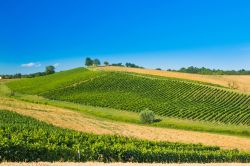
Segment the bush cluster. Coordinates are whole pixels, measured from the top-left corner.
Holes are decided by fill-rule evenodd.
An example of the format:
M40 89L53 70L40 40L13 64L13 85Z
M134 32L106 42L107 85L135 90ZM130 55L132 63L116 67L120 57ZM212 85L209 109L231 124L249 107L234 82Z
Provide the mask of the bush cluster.
M148 109L144 109L146 110L141 111L139 115L140 117L141 122L144 123L149 124L154 122L155 120L155 116L154 112Z

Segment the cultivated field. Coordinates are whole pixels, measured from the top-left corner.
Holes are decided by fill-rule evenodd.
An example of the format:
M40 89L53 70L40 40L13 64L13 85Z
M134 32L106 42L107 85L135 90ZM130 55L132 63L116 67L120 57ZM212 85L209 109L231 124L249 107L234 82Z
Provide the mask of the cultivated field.
M248 75L206 75L194 74L175 72L163 71L148 69L143 69L133 68L121 67L109 66L107 67L98 67L97 70L114 71L134 72L136 73L153 75L160 76L177 78L186 79L204 82L216 84L221 85L227 87L230 82L234 82L237 84L238 88L239 91L244 92L250 93L250 76Z
M141 162L150 163L155 162L160 163L164 162L169 163L177 163L181 162L190 163L197 162L201 163L220 162L250 162L250 153L241 152L237 150L222 150L221 148L213 146L206 146L199 144L187 144L181 143L161 142L141 140L133 138L119 136L105 135L97 135L58 128L43 122L8 111L0 110L0 130L1 136L0 143L1 147L0 156L1 156L0 161L72 161L79 161L83 162L88 161L111 162Z
M160 116L201 121L216 122L227 124L243 125L250 126L250 120L249 108L250 104L250 95L237 93L220 88L187 81L167 78L162 79L151 77L146 77L142 75L134 75L126 73L110 72L100 72L85 70L83 69L78 71L84 76L81 80L69 81L62 76L71 71L59 73L53 77L56 81L51 80L51 77L39 78L26 80L14 81L7 84L13 91L22 93L40 95L50 99L95 106L111 108L135 112L139 112L146 108L150 109ZM73 77L74 73L66 75Z
M59 127L68 128L73 130L86 132L98 134L110 134L119 135L138 138L143 139L161 141L179 142L188 143L201 143L206 145L219 146L228 149L234 149L236 148L241 150L250 151L250 142L249 138L238 137L234 136L229 136L217 134L212 134L200 132L187 131L181 130L150 127L130 124L118 122L114 122L103 119L99 119L82 113L60 108L47 105L37 104L33 104L26 102L8 98L0 97L0 109L13 111L25 115L30 116L35 118L49 123Z
M0 145L1 149L0 160L5 161L79 161L84 162L88 161L131 162L172 162L176 163L211 162L250 162L249 120L250 96L246 93L241 93L211 84L205 84L195 81L184 79L164 77L156 74L123 72L103 71L100 67L95 70L81 68L71 70L46 76L34 78L0 82ZM138 113L146 108L154 111L158 120L152 124L142 124ZM48 164L46 163L34 163L38 164ZM101 163L90 163L95 165Z

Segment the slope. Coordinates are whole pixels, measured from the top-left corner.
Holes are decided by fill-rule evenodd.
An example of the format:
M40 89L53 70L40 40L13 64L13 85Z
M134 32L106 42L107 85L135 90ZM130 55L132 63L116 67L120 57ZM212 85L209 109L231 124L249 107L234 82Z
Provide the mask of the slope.
M123 136L132 137L149 140L160 141L178 142L187 143L195 143L193 144L201 143L205 145L215 146L219 146L226 149L237 149L246 151L250 151L250 143L249 138L245 138L241 137L231 136L216 134L212 134L200 132L186 131L180 130L159 128L125 123L111 121L101 118L97 118L84 113L85 112L77 112L70 110L42 104L34 104L27 102L9 98L4 97L0 97L0 110L7 110L19 113L20 114L32 117L54 125L59 127L71 129L79 131L98 134L102 135L103 134L119 135Z
M238 86L238 90L241 92L250 93L250 75L209 75L193 74L176 72L168 71L164 71L148 69L131 68L123 67L109 66L105 66L107 67L100 67L96 68L97 70L106 71L114 71L131 72L136 73L153 75L160 76L177 78L191 80L204 82L208 83L217 84L223 86L228 87L228 84L233 82Z
M79 83L92 79L100 75L104 72L101 72L91 71L87 69L83 68L77 68L75 69L69 70L61 72L46 76L33 78L32 79L28 78L19 80L13 80L8 82L8 86L11 87L12 90L17 91L21 93L34 94L38 94L42 92L54 89L58 89L67 87L68 86L72 86Z
M67 86L62 86L55 88L55 84L52 79L44 87L43 84L47 78L23 80L12 82L8 84L14 91L31 94L37 94L52 99L66 101L88 105L113 108L118 109L136 112L139 112L147 107L158 115L177 118L204 121L226 123L224 124L250 125L250 95L233 92L211 86L204 85L179 79L146 77L142 75L136 75L127 73L111 72L101 72L91 71L83 69L82 73L80 72L76 74L83 74L82 79L75 81L70 80L72 84L67 84ZM75 75L71 70L64 73L58 73L59 80L68 80L63 75Z

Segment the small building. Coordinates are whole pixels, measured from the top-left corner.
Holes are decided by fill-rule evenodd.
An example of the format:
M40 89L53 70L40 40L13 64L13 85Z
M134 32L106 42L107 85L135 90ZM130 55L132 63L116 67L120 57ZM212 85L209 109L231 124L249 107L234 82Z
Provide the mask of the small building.
M1 75L0 77L0 81L2 79Z

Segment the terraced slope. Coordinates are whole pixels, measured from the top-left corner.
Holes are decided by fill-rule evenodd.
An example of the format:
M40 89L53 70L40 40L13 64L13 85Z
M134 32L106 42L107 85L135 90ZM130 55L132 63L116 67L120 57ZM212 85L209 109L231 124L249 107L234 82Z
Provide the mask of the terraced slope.
M185 119L197 120L235 124L250 125L250 95L237 93L214 87L195 83L183 80L184 81L168 78L161 79L152 77L148 77L126 73L85 71L81 74L89 76L82 80L56 89L40 87L38 91L36 88L36 84L41 84L38 80L32 79L28 80L31 85L26 85L24 81L12 82L9 86L16 91L24 92L30 94L39 94L48 98L53 99L67 101L89 105L113 108L137 112L139 112L147 107L159 115L169 117L173 117ZM22 83L26 88L19 88ZM49 81L46 87L50 87Z
M0 157L1 155L0 162L5 161L86 161L100 161L109 162L113 161L128 162L196 162L250 162L250 154L233 150L222 150L218 147L205 146L198 144L185 144L181 143L159 142L147 141L117 136L112 136L104 135L100 136L96 135L77 132L75 131L58 128L31 118L23 116L7 111L0 110Z

